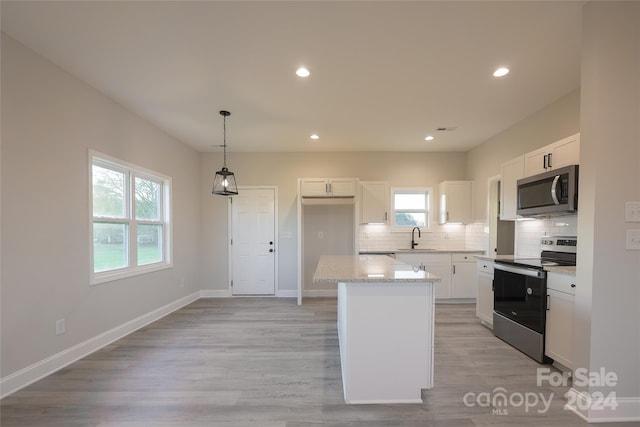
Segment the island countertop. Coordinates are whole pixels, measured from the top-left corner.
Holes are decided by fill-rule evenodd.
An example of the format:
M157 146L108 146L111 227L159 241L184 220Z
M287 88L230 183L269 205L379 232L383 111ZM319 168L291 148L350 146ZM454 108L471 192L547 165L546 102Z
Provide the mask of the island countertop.
M415 283L440 282L440 277L419 269L388 256L378 255L340 256L324 255L320 258L313 277L313 283Z

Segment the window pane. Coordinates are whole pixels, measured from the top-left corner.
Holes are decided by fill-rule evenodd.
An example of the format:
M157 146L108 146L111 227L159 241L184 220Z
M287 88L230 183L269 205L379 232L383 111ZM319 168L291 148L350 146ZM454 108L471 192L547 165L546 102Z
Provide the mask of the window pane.
M162 261L162 225L145 225L137 225L137 247L138 265L142 265L154 263Z
M426 195L423 193L415 193L411 194L395 193L394 196L394 209L399 210L426 210Z
M161 184L156 182L135 177L135 187L136 219L143 220L160 220L160 196Z
M411 227L415 226L422 227L426 226L426 213L405 213L395 212L395 225L402 227Z
M124 218L126 214L125 191L125 173L93 165L92 170L93 192L93 217L100 217Z
M128 267L127 241L128 239L127 224L118 224L93 222L94 272L100 272Z

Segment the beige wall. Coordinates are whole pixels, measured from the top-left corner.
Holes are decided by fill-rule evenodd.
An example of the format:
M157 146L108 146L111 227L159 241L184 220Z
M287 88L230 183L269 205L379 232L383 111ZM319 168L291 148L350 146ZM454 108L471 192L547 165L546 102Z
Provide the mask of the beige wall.
M456 180L465 178L465 153L417 153L371 152L356 153L338 152L333 153L229 153L227 165L236 175L238 185L276 185L279 191L279 279L278 290L295 290L297 285L297 216L296 193L297 178L328 177L354 177L363 180L385 180L392 186L432 187L436 192L439 182L446 180ZM210 194L214 173L222 166L222 155L210 153L201 156L202 237L202 289L215 290L228 290L227 209L226 198ZM283 238L289 232L292 238Z
M500 165L504 162L530 151L556 141L580 131L580 90L576 89L550 105L467 152L467 179L473 180L475 184L474 203L474 216L477 222L486 221L487 211L487 178L500 174Z
M200 209L200 184L198 154L8 37L2 35L2 130L2 186L1 357L1 376L6 376L176 300L199 290L199 253L195 244L199 239ZM93 286L89 285L90 264L88 152L89 148L173 177L174 268ZM55 336L55 320L66 318L66 334Z
M624 222L625 201L640 201L640 73L640 2L590 2L584 8L581 78L582 96L580 192L580 212L578 216L578 232L579 236L576 297L574 319L575 330L574 345L575 365L596 373L602 367L618 376L617 385L612 388L595 386L577 387L581 392L602 392L606 396L615 391L620 405L615 412L593 410L580 412L592 419L610 416L640 418L640 251L625 250L626 229L640 229L640 223Z

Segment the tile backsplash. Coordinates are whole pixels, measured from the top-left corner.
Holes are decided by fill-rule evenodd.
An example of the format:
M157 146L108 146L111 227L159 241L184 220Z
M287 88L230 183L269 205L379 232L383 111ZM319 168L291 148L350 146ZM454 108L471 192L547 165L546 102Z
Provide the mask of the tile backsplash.
M485 250L485 245L475 241L470 244L467 238L468 230L471 225L449 224L444 225L434 225L428 230L421 228L421 236L419 239L417 231L415 234L415 239L418 244L417 249L438 249L442 250L451 249L476 249ZM381 251L403 249L409 249L411 246L411 230L401 231L394 229L387 225L373 224L364 224L360 226L359 237L360 251Z
M541 249L540 239L544 236L577 236L577 215L568 215L559 217L516 221L515 231L515 252L517 256L536 257L540 255Z
M418 249L438 249L443 250L466 249L481 250L489 254L489 232L487 223L474 223L469 225L449 224L432 226L430 230L421 229L421 237L415 234ZM544 236L577 236L577 214L558 217L526 220L517 221L515 225L515 255L522 257L539 257L541 250L540 238ZM362 224L359 229L359 243L360 251L393 251L399 249L409 249L411 240L411 230L399 231L387 225L373 224Z

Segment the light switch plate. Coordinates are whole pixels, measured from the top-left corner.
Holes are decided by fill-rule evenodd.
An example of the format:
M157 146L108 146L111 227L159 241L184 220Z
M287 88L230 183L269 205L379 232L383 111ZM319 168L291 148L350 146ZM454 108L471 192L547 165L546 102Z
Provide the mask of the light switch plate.
M625 202L625 222L640 222L640 202Z
M626 231L626 249L631 250L640 250L640 229L630 229Z

